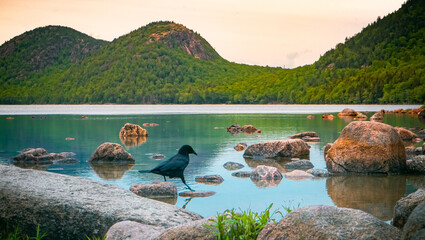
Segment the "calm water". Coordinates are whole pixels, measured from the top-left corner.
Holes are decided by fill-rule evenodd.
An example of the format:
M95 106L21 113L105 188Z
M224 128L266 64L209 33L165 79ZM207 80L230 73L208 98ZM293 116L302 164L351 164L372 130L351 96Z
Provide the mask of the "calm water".
M261 183L231 176L232 171L223 168L224 163L230 161L242 163L245 167L240 170L247 171L261 163L243 159L243 152L236 152L233 147L242 142L249 144L273 140L284 139L293 134L306 131L316 131L323 142L311 144L310 160L317 169L326 169L322 148L328 143L336 140L348 121L337 118L332 121L321 120L321 113L339 112L347 106L335 105L245 105L239 106L217 105L186 105L182 106L170 105L155 106L139 105L82 105L60 106L55 105L39 106L12 106L2 105L0 109L0 161L8 163L10 158L18 154L19 150L31 147L43 147L49 152L74 152L78 163L71 165L55 164L35 167L52 172L76 176L109 183L128 189L135 183L148 183L162 180L162 177L154 174L139 174L138 170L152 168L161 161L151 159L152 154L162 153L168 158L175 154L181 145L186 144L192 145L199 156L191 156L191 161L185 172L186 181L193 189L215 191L216 195L206 198L198 198L190 199L178 197L176 205L198 213L206 217L231 208L251 209L260 212L273 203L275 208L288 207L292 208L319 204L360 209L373 214L386 221L392 218L393 207L398 199L425 185L424 177L413 176L367 177L337 177L296 181L285 179L279 182L269 183ZM139 145L125 148L136 158L136 165L130 166L90 165L87 161L95 149L104 142L114 142L122 144L118 134L124 123L158 123L157 127L145 127L149 133L147 140ZM393 126L416 127L425 127L417 118L409 115L386 115L384 122ZM262 130L261 135L231 135L224 129L234 123L251 124ZM221 185L206 185L195 182L195 177L219 173L225 180ZM371 111L366 115L371 116L373 111L382 109L415 108L419 106L373 106L360 105L351 107L358 111ZM187 191L179 179L172 179L180 192ZM310 120L306 117L310 112L316 117ZM272 164L283 170L281 166L284 162ZM86 115L86 120L80 117Z

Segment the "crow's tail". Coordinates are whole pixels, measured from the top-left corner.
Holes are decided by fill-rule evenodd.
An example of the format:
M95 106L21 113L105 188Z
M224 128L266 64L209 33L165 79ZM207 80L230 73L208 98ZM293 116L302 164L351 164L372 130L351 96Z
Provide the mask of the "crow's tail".
M149 173L152 171L150 170L139 170L140 173Z

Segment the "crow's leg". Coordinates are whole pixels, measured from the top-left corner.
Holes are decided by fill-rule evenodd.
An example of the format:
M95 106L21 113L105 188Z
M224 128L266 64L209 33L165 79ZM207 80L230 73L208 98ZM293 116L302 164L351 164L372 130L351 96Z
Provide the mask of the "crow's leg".
M164 176L164 181L166 181L166 177L164 175L163 178Z
M194 191L194 190L189 187L186 183L185 178L184 180L184 176L181 176L181 178L182 182L186 185L189 190Z

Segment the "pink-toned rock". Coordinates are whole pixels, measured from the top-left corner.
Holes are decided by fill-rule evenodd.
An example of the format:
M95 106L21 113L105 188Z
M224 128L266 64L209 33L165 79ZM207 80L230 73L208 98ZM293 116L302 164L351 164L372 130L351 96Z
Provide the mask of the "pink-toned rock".
M243 151L247 148L247 144L245 143L241 143L237 144L234 148L236 151L241 152L239 151Z
M342 131L339 138L334 142L332 146L328 151L325 158L328 171L331 173L348 174L352 173L359 174L382 173L401 173L406 171L406 152L403 142L395 129L389 125L377 122L350 122Z
M104 161L108 162L115 161L122 161L135 162L135 159L126 151L124 149L120 144L107 142L102 144L95 150L95 151L90 158L89 161Z
M309 179L314 177L315 176L311 174L301 170L296 170L289 172L285 173L285 177L286 179L295 180L304 180Z
M160 235L165 229L164 227L148 225L132 221L122 221L115 224L111 226L106 234L105 240L136 240L143 239L147 240L154 239Z
M310 152L309 146L301 139L289 139L285 140L280 140L268 142L261 143L250 145L244 153L244 157L253 157L276 158L285 158L300 157L304 157L309 156Z
M156 238L156 240L176 240L185 239L192 240L190 239L203 240L214 240L218 237L215 235L213 230L204 225L211 225L214 223L209 220L214 218L212 217L203 219L194 221L188 224L180 225L166 229L163 233Z
M265 166L263 165L259 165L261 166L257 166L253 171L250 177L251 179L264 180L276 180L284 178L282 176L282 175L278 169L274 167Z
M336 117L331 114L324 114L323 116L322 114L322 119L327 120L332 120Z
M382 121L384 118L384 113L382 111L378 111L380 112L377 112L369 118L371 119L369 120L374 121Z
M345 108L347 109L344 109L339 113L338 114L339 117L344 117L346 116L353 117L357 116L357 112L354 110L349 108Z
M130 187L130 191L140 196L150 198L177 198L177 189L174 183L170 182L161 181L147 184L134 184Z
M357 114L356 119L361 120L366 120L367 118L368 117L364 114L360 112L357 112Z

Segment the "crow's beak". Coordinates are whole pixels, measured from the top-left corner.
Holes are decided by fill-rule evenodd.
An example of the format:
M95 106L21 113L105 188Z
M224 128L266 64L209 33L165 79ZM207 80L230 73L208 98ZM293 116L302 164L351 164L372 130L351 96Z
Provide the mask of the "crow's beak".
M199 155L194 151L193 154L195 154L197 156Z

